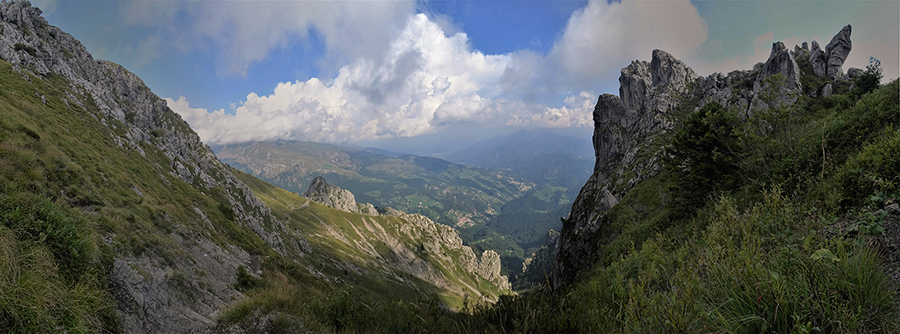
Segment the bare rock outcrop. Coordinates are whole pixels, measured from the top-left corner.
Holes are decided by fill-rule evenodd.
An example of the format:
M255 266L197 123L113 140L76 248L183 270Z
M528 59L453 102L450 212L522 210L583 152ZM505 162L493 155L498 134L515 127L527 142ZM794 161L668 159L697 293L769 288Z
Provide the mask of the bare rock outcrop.
M821 49L817 41L813 40L812 43L812 48L809 57L809 61L813 67L814 73L818 76L823 76L827 75L827 55L825 51Z
M594 172L574 201L570 215L564 222L560 235L556 257L551 274L551 283L555 289L573 282L582 271L588 269L603 255L598 253L602 246L615 238L618 231L601 232L607 221L605 212L619 203L628 191L641 182L661 172L662 143L656 142L660 135L672 129L678 115L674 111L689 112L698 110L708 103L715 102L730 110L735 110L744 117L751 117L755 111L789 106L797 101L803 90L802 71L795 57L808 57L814 74L832 79L843 79L840 67L851 49L849 24L837 34L823 51L816 40L790 51L782 42L773 43L769 58L748 70L736 70L726 74L714 73L705 77L699 77L688 67L667 53L659 50L654 51L650 62L635 60L621 70L619 96L608 94L601 95L593 112L594 125L593 142L596 158ZM820 87L811 87L814 93L831 94L836 87L827 82ZM851 76L859 75L859 70L849 70Z
M852 43L850 39L851 31L851 26L847 25L838 32L826 46L825 51L827 56L826 64L827 66L826 75L832 78L839 78L843 76L842 66L849 54L852 48Z
M787 80L783 83L782 90L795 92L801 90L800 71L795 59L783 43L779 41L774 43L769 57L762 68L754 84L754 91L760 91L764 85L764 79L777 74L781 74Z
M809 60L816 75L822 77L826 76L835 79L843 78L843 74L842 66L852 49L852 43L850 37L852 30L851 25L847 25L838 32L826 46L824 50L821 49L817 41L812 41L812 50L809 56Z
M619 78L621 98L610 94L601 95L593 113L595 128L593 139L596 157L595 171L576 199L570 217L564 222L556 262L551 274L555 286L570 281L579 270L593 263L598 256L596 238L603 222L602 213L618 203L627 191L640 181L657 174L661 171L660 158L656 151L650 158L636 156L638 151L648 143L648 136L663 131L668 131L674 126L672 112L687 96L690 88L699 79L694 71L668 53L660 50L654 50L650 62L636 60L622 70ZM618 183L610 183L611 179L618 179Z
M319 176L312 180L308 189L303 196L318 203L344 211L351 212L356 212L358 209L355 197L350 191L327 183L324 177Z
M308 190L302 195L309 199L318 203L344 211L377 216L379 214L376 208L370 203L357 203L353 194L348 190L327 183L324 177L318 176L311 181Z
M802 91L802 86L800 80L800 69L793 55L781 41L774 43L769 57L761 69L753 85L753 98L751 102L750 110L746 111L748 115L755 111L772 108L781 108L792 104L796 102L799 95ZM783 81L777 81L772 77L780 74Z

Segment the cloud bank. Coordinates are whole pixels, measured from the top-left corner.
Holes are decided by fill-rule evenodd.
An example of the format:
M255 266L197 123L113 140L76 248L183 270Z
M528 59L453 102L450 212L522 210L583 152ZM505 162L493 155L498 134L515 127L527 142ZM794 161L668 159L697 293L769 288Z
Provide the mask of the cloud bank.
M348 33L354 29L338 29L325 33L330 52L343 55L352 60L337 69L336 77L279 83L269 95L262 96L252 93L230 113L192 108L186 98L167 99L170 107L183 116L207 143L225 143L259 140L289 139L332 142L349 142L397 137L411 137L437 131L454 123L492 124L523 127L586 127L592 125L591 114L600 84L618 76L619 69L633 59L649 57L653 48L663 48L678 57L693 56L706 37L706 25L689 1L608 3L604 1L592 1L571 16L565 29L547 56L528 51L489 56L472 48L465 33L445 30L446 18L406 13L405 24L383 45L377 43L351 47L346 44L341 32ZM267 35L267 29L248 23L249 27L235 27L234 31L250 30L232 37L234 42L259 46L256 51L238 52L227 57L234 57L234 70L239 71L264 56L266 47L273 48L286 42L290 35L302 29L299 25L260 41L251 41L256 31ZM210 27L193 34L213 38L233 19L218 19L199 23L197 27ZM535 100L555 95L562 106L549 106ZM278 22L280 15L260 14L266 17ZM232 16L220 14L214 17L227 18ZM360 24L372 28L373 22Z

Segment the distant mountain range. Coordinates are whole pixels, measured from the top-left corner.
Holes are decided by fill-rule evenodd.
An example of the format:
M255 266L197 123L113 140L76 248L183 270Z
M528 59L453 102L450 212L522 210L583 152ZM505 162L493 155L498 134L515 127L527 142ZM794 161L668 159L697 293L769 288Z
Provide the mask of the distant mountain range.
M591 174L594 161L594 153L590 142L582 138L558 135L542 131L520 131L511 134L500 136L473 144L450 155L446 159L457 163L485 168L509 170L513 174L539 185L545 184L573 189L572 198Z

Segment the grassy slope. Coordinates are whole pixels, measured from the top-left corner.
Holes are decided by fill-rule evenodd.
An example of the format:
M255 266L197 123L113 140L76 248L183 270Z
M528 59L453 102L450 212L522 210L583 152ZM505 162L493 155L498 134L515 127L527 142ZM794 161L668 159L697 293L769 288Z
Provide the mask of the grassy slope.
M422 230L401 218L386 216L368 216L340 211L311 201L242 172L235 170L235 174L272 210L273 214L289 228L301 230L307 235L313 252L293 261L280 259L265 261L263 279L248 283L249 288L245 289L248 298L237 303L222 315L220 325L246 327L266 314L273 318L269 331L360 332L433 332L450 328L463 318L447 309L466 309L479 302L478 294L497 297L501 294L495 285L463 270L456 261L461 255L445 246L441 249L451 257L451 264L426 255L419 247L426 239ZM442 289L391 266L398 256L365 226L367 222L379 227L435 266L449 281L449 289ZM334 278L323 281L310 275L304 267ZM363 249L375 250L376 256Z
M180 256L179 247L172 247L168 234L179 233L186 237L202 233L221 245L234 244L252 253L267 254L265 244L251 231L226 218L219 204L229 205L218 195L227 190L215 188L203 193L169 174L171 163L161 151L149 145L141 144L147 156L119 147L114 138L124 135L124 125L113 119L105 119L110 128L102 124L95 106L90 98L71 91L66 81L52 74L43 79L29 75L27 80L12 70L9 63L0 60L0 168L0 209L2 239L5 259L0 280L7 287L0 290L2 327L25 332L40 332L57 327L76 332L116 327L111 300L107 293L105 276L114 255L135 256L150 252L166 261L177 261ZM71 93L85 102L86 110L59 98ZM24 277L43 277L45 282L26 280L40 288L26 289ZM215 227L205 225L193 207L204 211ZM174 119L162 122L179 123L176 115L168 114ZM109 244L99 241L100 237L110 238ZM40 95L46 96L47 104L42 103Z
M370 216L342 211L313 202L290 192L264 182L240 171L234 171L273 212L276 216L290 227L305 232L314 251L307 260L331 266L333 276L343 276L364 288L380 293L389 292L394 295L415 299L418 292L437 293L453 308L461 307L464 296L474 297L483 294L492 299L501 294L497 287L472 274L466 272L459 264L459 256L452 256L449 263L430 256L420 249L422 242L433 242L428 231L414 225L399 217L387 216ZM398 261L398 255L381 241L372 229L385 231L388 236L399 241L407 249L412 250L444 273L451 283L450 290L435 290L433 286L390 266L393 261ZM370 272L362 273L346 269L354 267ZM474 286L478 291L469 288Z

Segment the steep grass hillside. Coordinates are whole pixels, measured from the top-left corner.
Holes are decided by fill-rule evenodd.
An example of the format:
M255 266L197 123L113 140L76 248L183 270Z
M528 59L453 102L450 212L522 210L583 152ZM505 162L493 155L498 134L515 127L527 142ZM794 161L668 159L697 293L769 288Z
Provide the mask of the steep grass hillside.
M468 246L463 246L459 237L451 227L435 223L422 215L410 215L394 210L384 215L368 215L343 211L325 206L264 182L242 172L234 171L272 210L273 214L290 228L302 231L308 238L311 248L315 250L306 260L324 265L334 271L329 273L332 277L347 276L347 280L369 288L376 292L411 290L422 290L426 295L434 293L440 295L445 303L453 309L459 309L467 298L474 302L494 301L507 290L505 280L499 273L499 259L494 252L492 260L486 253L478 257Z

